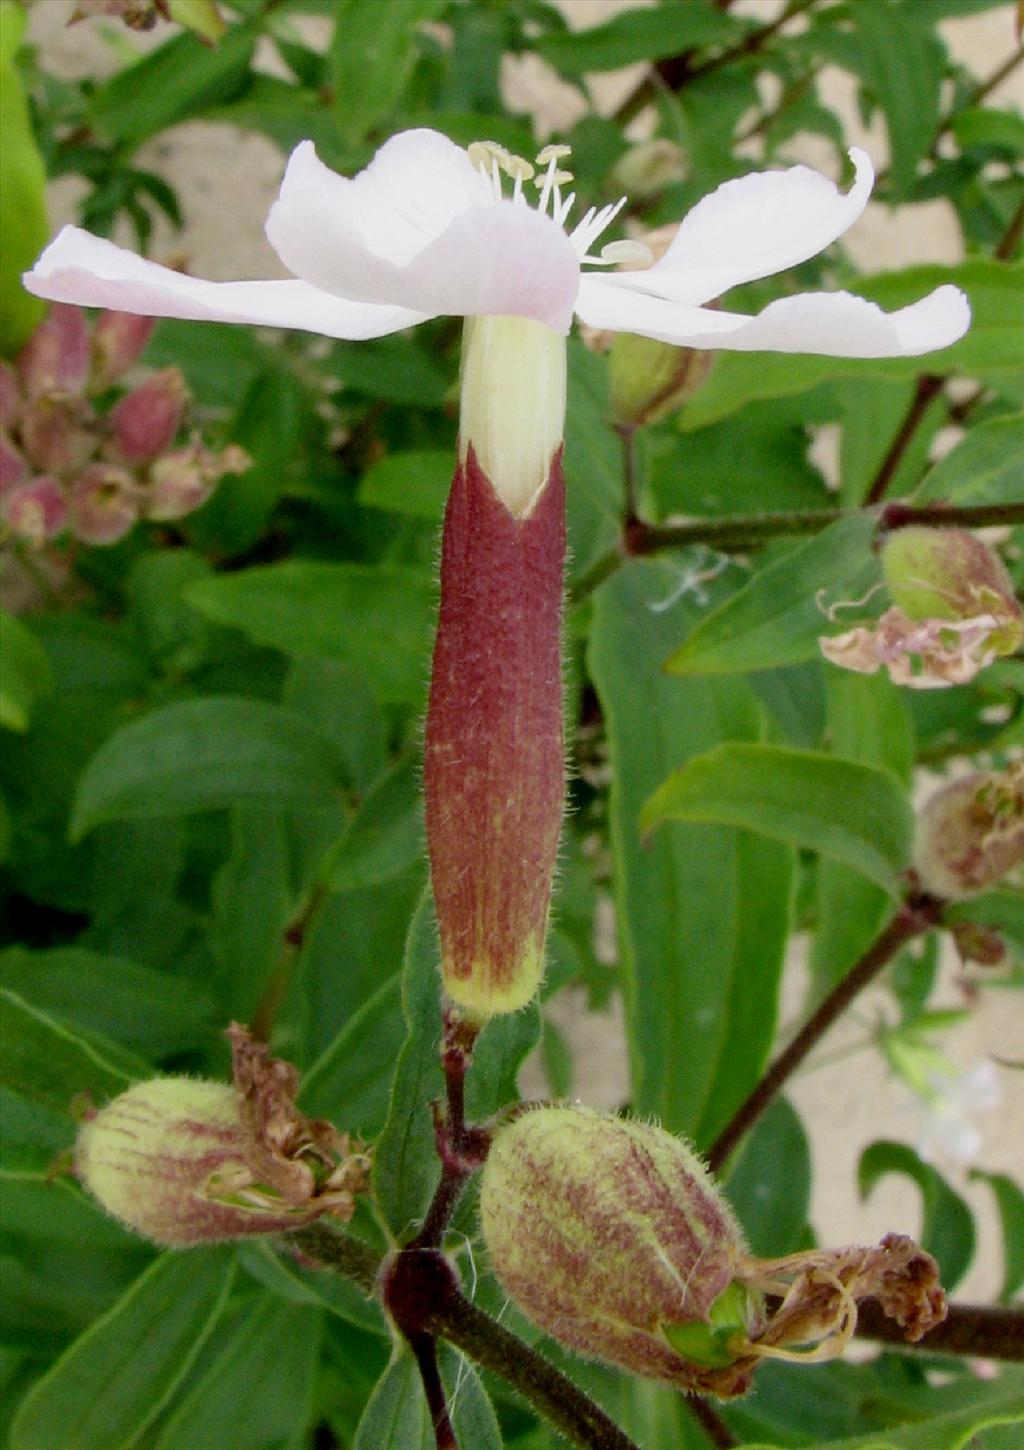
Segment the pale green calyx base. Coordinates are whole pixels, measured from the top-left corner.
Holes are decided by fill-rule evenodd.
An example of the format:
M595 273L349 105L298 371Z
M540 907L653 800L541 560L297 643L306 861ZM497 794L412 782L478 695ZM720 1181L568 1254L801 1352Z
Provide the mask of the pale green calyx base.
M510 512L517 517L523 516L548 478L552 457L563 440L566 399L566 338L540 322L516 316L483 316L466 318L463 341L460 418L460 459L464 462L471 444L479 465Z
M538 991L544 972L544 948L534 937L530 937L516 968L511 974L501 971L487 958L475 958L470 975L456 975L451 963L443 962L442 967L445 990L448 996L475 1019L485 1022L493 1016L518 1011L530 1003Z

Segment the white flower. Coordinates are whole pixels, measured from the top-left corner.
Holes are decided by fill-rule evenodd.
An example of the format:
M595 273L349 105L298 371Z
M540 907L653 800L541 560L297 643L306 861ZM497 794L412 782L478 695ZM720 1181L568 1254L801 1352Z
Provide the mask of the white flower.
M936 1072L931 1076L922 1102L923 1110L917 1137L917 1151L922 1160L929 1163L944 1157L966 1165L975 1160L983 1145L983 1135L975 1120L976 1116L993 1111L1001 1103L1001 1093L995 1068L991 1061L984 1060L963 1071Z
M291 327L353 341L388 334L435 316L519 316L567 333L573 313L592 327L632 332L690 347L785 351L861 357L911 356L949 345L964 334L971 318L965 296L949 284L893 314L846 292L816 293L779 298L753 318L703 306L736 285L788 269L818 253L848 229L864 210L873 182L872 164L862 151L850 151L857 177L845 195L823 176L803 166L727 181L687 214L665 256L645 270L604 275L583 269L637 256L634 243L618 243L594 257L591 250L625 202L590 210L566 231L575 196L562 193L571 176L558 168L568 149L554 146L541 153L537 207L528 205L524 190L534 167L485 142L464 151L439 133L420 128L395 135L355 179L342 178L319 162L312 143L303 141L293 153L266 225L267 237L295 280L217 283L186 277L70 226L62 231L23 280L30 293L53 300L160 316Z

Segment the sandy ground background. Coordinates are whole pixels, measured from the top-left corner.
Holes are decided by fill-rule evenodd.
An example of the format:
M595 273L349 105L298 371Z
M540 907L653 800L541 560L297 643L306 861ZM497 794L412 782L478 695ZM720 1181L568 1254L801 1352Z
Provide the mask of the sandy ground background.
M919 1231L920 1197L906 1179L886 1177L865 1204L856 1197L856 1163L864 1146L880 1136L915 1142L922 1122L918 1102L873 1049L850 1052L878 1019L895 1015L887 993L869 991L829 1036L808 1068L793 1083L790 1094L810 1133L815 1173L812 1219L822 1241L875 1240L888 1230ZM181 234L158 221L151 255L185 254L191 272L218 280L284 275L263 236L262 225L285 163L275 145L258 136L204 123L187 123L143 147L138 163L163 175L179 194L187 225ZM985 1299L999 1290L1002 1242L989 1191L966 1177L969 1166L1024 1176L1024 1073L999 1068L998 1103L975 1119L984 1141L972 1166L942 1155L935 1163L978 1212L979 1253L957 1297ZM874 202L844 240L853 259L869 271L917 261L954 262L962 255L958 230L949 204L939 201L894 213ZM626 1098L627 1081L620 1012L587 1016L571 993L558 1001L553 1013L574 1047L576 1067L574 1092L596 1106L616 1106ZM35 0L30 6L30 37L42 47L46 67L67 77L108 75L121 64L98 22L66 27L74 0ZM987 991L968 1022L949 1034L949 1056L964 1070L994 1058L1024 1059L1024 1007L1018 994ZM976 16L947 20L940 27L954 55L982 78L995 71L1013 48L1013 7L1009 2ZM507 65L505 80L509 104L534 110L547 134L571 125L580 113L579 98L539 61L531 58ZM820 79L825 96L844 115L849 143L863 145L880 168L887 160L883 126L864 127L857 116L854 82L841 71L826 70ZM806 983L804 954L796 942L787 970L783 994L782 1035L798 1022ZM648 0L558 0L573 26L601 23L626 5ZM53 226L72 220L82 184L73 177L54 183L50 201ZM610 110L636 84L638 67L598 79L599 105ZM936 1006L963 1006L958 963L950 952L944 962ZM796 137L793 157L830 170L831 158L820 137ZM992 101L1024 107L1024 79L1018 71L991 94ZM738 0L735 11L771 20L779 9L779 0ZM118 42L144 50L167 34L129 35L118 26ZM536 1064L528 1065L524 1088L543 1093L543 1079Z

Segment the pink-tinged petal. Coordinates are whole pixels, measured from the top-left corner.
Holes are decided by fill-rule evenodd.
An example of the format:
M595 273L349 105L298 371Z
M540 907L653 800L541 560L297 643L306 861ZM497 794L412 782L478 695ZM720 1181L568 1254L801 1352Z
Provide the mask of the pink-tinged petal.
M266 234L285 265L313 286L368 303L396 303L427 314L525 316L567 332L579 277L578 258L560 225L528 207L495 199L490 187L461 150L435 132L417 131L402 134L385 145L365 171L351 181L334 173L317 159L312 143L302 143L289 162L279 198L268 217Z
M130 531L139 516L139 489L131 475L121 469L98 463L91 465L71 486L69 523L72 533L84 543L98 545L114 544Z
M874 178L872 163L863 150L850 150L856 173L850 192L842 193L828 178L803 165L783 171L757 173L725 183L689 211L663 257L648 270L614 275L614 284L628 290L644 291L676 302L700 304L720 295L732 287L788 269L817 254L847 230L860 216L869 198Z
M92 384L93 391L102 391L118 380L139 357L147 344L155 324L154 319L123 312L106 311L98 317L93 334L94 365Z
M170 447L180 427L187 399L187 392L183 376L177 368L169 368L157 373L118 401L109 415L110 445L113 455L121 461L139 463L153 459Z
M19 450L3 431L0 431L0 497L24 480L28 472L28 467L24 458Z
M67 505L65 493L58 481L51 477L41 476L19 485L4 495L2 515L4 525L10 533L39 549L63 532L67 519Z
M77 228L65 227L41 256L34 269L22 278L27 290L36 296L152 316L293 328L347 340L360 340L392 333L425 320L425 314L404 308L347 301L297 280L219 283L193 278L146 260Z
M598 328L637 333L680 346L747 351L772 351L864 358L914 356L947 347L963 336L970 324L970 307L964 294L954 286L944 285L914 304L889 314L867 300L843 292L803 294L776 300L754 318L675 303L642 294L628 294L607 285L607 278L583 277L576 311L583 322Z
M16 373L8 363L0 361L0 427L10 432L17 426L22 408L22 398Z

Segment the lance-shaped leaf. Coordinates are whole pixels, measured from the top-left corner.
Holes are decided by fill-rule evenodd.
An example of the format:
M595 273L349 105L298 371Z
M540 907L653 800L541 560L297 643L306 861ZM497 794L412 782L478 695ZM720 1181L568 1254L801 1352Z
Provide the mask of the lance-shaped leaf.
M5 987L1 992L5 1019L0 1058L5 1085L20 1097L43 1108L66 1114L73 1098L87 1091L99 1105L127 1089L133 1081L153 1076L153 1071L145 1062L113 1043L80 1027L73 1028L47 1015Z
M1024 1284L1024 1193L1019 1185L1007 1174L991 1173L979 1169L970 1171L969 1177L973 1181L985 1181L994 1194L1002 1225L1004 1261L1003 1282L999 1295L999 1303L1011 1304Z
M74 840L105 821L184 815L191 812L257 801L316 809L333 807L344 784L344 767L331 741L311 730L304 718L284 708L262 701L231 697L215 697L177 702L151 712L117 731L92 758L81 780L70 829Z
M649 799L641 812L641 828L651 830L667 820L725 824L748 829L840 860L896 895L899 874L908 863L912 830L912 815L900 782L886 771L820 753L790 750L776 745L725 744L691 761L667 779Z
M670 673L692 675L744 672L799 663L819 656L818 637L830 630L824 611L827 603L861 599L880 578L879 565L870 548L876 527L873 516L862 514L843 519L764 568L725 602L701 617L696 627L664 665Z
M946 502L960 506L1020 502L1024 492L1024 412L987 420L972 428L959 444L931 469L914 496L914 505L933 502Z
M234 1271L232 1250L219 1246L160 1256L116 1305L85 1332L34 1387L20 1407L10 1433L10 1450L129 1450L163 1408L198 1357L223 1308Z

